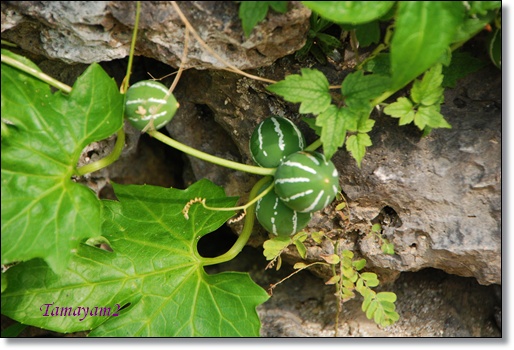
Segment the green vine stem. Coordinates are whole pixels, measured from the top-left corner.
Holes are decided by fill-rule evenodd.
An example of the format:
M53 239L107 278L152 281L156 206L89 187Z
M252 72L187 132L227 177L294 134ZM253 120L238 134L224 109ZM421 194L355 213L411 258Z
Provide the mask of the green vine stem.
M219 211L243 210L246 212L248 208L262 198L271 191L274 187L274 183L271 183L265 190L260 193L254 198L244 205L235 207L228 208L224 207L211 207L206 205L204 200L201 202L202 206L208 210Z
M8 56L1 54L1 62L5 63L22 71L28 74L33 76L38 79L68 94L71 93L72 89L71 87L55 79L44 73L33 68L28 66L21 62Z
M112 152L107 156L99 160L89 164L80 167L75 170L75 175L82 176L86 174L94 172L106 167L115 162L119 157L124 147L125 143L125 133L122 127L117 133L117 139Z
M200 257L196 251L203 266L207 266L212 265L223 263L231 260L235 258L241 251L245 246L249 239L252 232L255 220L255 203L247 209L247 213L242 231L238 238L232 247L225 253L217 257L211 258ZM249 195L250 201L257 196L262 187L266 185L266 183L270 181L270 177L266 176L258 181L253 187Z
M155 130L150 130L146 133L169 146L195 157L211 163L236 170L263 176L274 175L276 168L266 168L248 165L228 160L208 154L183 144Z
M304 149L306 151L314 151L318 148L322 146L322 142L321 139L318 139Z
M127 90L129 86L129 82L132 69L133 59L135 48L136 41L137 37L138 26L140 17L140 10L141 6L140 1L136 1L136 10L134 28L132 35L131 45L130 49L126 75L122 83L121 87L120 92L124 94Z

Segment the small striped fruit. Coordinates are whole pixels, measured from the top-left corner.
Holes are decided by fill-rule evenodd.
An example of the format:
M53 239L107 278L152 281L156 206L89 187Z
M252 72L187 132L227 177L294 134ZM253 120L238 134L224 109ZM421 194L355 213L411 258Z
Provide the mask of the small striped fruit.
M147 128L147 126L153 119L153 125L155 129L159 129L169 122L174 116L179 105L173 94L169 93L168 88L161 83L151 80L144 80L133 85L127 90L125 104L125 116L134 127L140 130Z
M266 119L257 126L252 135L249 143L250 151L255 162L260 166L270 168L274 168L278 166L283 159L291 154L304 149L305 140L303 135L296 125L286 118L276 116L272 116Z
M286 158L277 169L275 175L275 191L279 198L290 208L301 213L311 213L322 209L332 202L336 195L340 191L338 173L333 163L325 158L323 154L316 152L307 152L301 151L293 154Z
M256 211L256 216L260 224L269 232L277 236L287 237L296 233L305 227L309 222L311 218L311 213L300 213L293 210L286 206L277 196L274 191L271 191L257 202Z

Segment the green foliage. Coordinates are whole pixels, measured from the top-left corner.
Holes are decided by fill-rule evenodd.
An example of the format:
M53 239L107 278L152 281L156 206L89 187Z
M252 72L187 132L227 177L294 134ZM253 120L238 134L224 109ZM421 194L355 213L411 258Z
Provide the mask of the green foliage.
M287 1L241 1L239 9L239 18L241 19L242 23L243 30L246 37L249 37L252 31L256 24L263 20L266 16L270 7L275 11L281 13L285 13L287 10Z
M363 24L379 18L387 13L395 3L394 1L321 1L301 1L305 6L316 12L321 16L335 23L346 24Z
M441 64L438 64L426 72L421 80L416 80L413 85L410 92L411 98L400 97L396 102L390 104L384 108L384 113L399 119L399 124L404 125L413 122L421 130L427 128L452 128L440 113L440 106L444 99L442 86L443 78Z
M442 87L447 87L454 88L458 80L482 68L486 65L486 62L474 57L470 54L466 52L456 52L452 54L451 62L449 66L443 66L442 75L443 73L444 79L443 77Z
M115 82L96 64L91 65L77 81L70 95L59 92L52 93L48 85L17 69L2 63L2 121L7 123L7 133L2 135L1 160L2 196L2 264L29 260L36 257L43 258L55 272L62 272L73 255L75 250L83 239L101 235L101 203L90 189L71 180L76 165L83 148L91 142L101 140L113 134L121 127L123 119L123 98L119 93ZM2 54L18 59L39 72L38 66L23 58L2 49Z
M341 47L341 43L339 39L333 36L322 32L328 29L333 23L320 17L316 13L312 13L310 20L310 26L305 45L295 53L295 57L299 60L305 59L310 52L313 55L319 63L323 64L327 63L326 56L330 56L335 48Z
M203 269L203 261L195 249L198 239L221 226L234 212L208 211L201 206L191 207L188 221L180 212L188 201L200 195L218 206L225 207L235 204L235 199L225 197L223 189L205 180L201 180L185 190L167 189L151 186L113 185L119 202L105 201L103 235L110 243L113 253L82 244L62 275L55 274L39 259L20 264L8 270L9 286L2 296L2 312L13 319L22 319L26 323L61 332L70 332L93 329L92 336L258 336L260 324L255 307L269 298L264 290L251 281L248 274L229 272L209 276ZM86 317L81 321L79 317L45 317L38 307L53 302L55 306L89 306L110 307L113 312L117 310L116 305L131 305L120 311L117 317Z
M453 41L458 28L462 23L465 9L462 2L418 1L411 2L399 2L397 16L394 33L391 44L391 68L393 87L397 89L404 86L435 64Z
M376 293L372 288L377 287L379 283L378 277L375 273L362 271L366 265L366 259L355 259L353 251L343 250L338 253L320 255L324 262L316 262L309 264L301 262L296 263L294 267L296 271L277 283L271 286L270 290L300 271L315 265L324 265L332 267L333 274L324 284L329 285L334 285L336 289L335 295L342 302L355 298L357 292L363 297L362 308L368 319L373 319L377 324L385 327L393 324L400 318L395 309L396 294L389 292L382 292ZM276 237L264 242L264 254L268 260L272 261L271 265L276 261L280 261L280 254L292 244L294 244L302 258L306 259L306 248L303 242L310 237L316 244L322 245L324 238L332 245L334 251L338 251L338 243L333 241L320 231L311 233L301 232L293 237L288 238L282 237ZM372 226L371 232L377 234L382 229L378 223ZM388 254L383 247L384 253Z
M301 75L289 75L283 80L267 87L268 90L281 96L287 101L295 103L300 103L300 113L309 113L318 114L323 112L330 106L331 100L331 96L329 90L329 84L324 74L315 69L301 68Z
M205 274L204 266L230 260L248 240L254 221L254 206L249 204L243 232L228 256L205 258L197 254L198 239L218 228L234 214L235 198L225 197L224 190L203 179L185 190L167 189L150 186L113 185L119 202L100 201L91 190L72 181L72 176L89 172L75 167L83 148L90 143L104 139L121 130L123 119L123 98L113 80L96 64L91 65L72 88L42 75L36 64L2 49L2 264L9 266L2 275L2 313L23 323L65 333L82 330L91 331L90 336L259 336L260 322L255 308L269 296L244 273ZM306 46L296 54L300 58L310 51L320 61L341 44L338 39L324 32L335 22L350 31L352 48L378 44L362 62L357 51L356 71L348 74L340 86L331 86L324 74L316 69L305 68L268 87L270 91L299 106L299 112L311 116L304 118L319 136L327 160L345 145L360 167L367 148L373 145L370 133L375 125L370 112L385 104L384 112L398 119L400 125L413 123L426 135L434 128L450 128L441 113L444 86L455 86L456 80L481 67L483 63L456 50L486 26L492 30L488 43L488 52L493 63L501 68L501 2L303 2L314 11ZM303 259L307 257L307 238L316 244L332 244L332 253L311 264L297 263L295 273L314 265L329 267L334 273L325 283L334 286L340 302L362 295L362 311L377 324L387 327L398 320L394 293L373 291L379 284L378 275L365 270L366 260L357 258L321 232L300 232L292 236L272 238L264 243L264 256L279 268L281 252L293 245ZM255 25L266 17L269 7L282 14L288 9L285 1L241 2L239 12L245 36L249 36ZM152 136L188 154L232 168L261 175L274 175L276 170L248 166L210 156L174 141L166 141L162 134L148 130ZM384 254L394 254L394 245L383 236L381 225L375 224L370 229ZM46 306L50 312L68 313L74 307L91 307L91 313L72 316L44 316ZM409 95L387 104L386 99L410 84ZM17 69L3 63L12 58L26 67ZM379 21L389 21L384 34L380 30ZM22 330L20 325L4 333L14 335ZM65 92L52 93L47 83ZM349 209L342 202L335 210ZM108 251L97 247L107 245L114 251ZM258 191L256 187L250 196L253 201ZM187 206L188 219L181 214ZM307 149L314 152L316 142Z
M387 28L384 40L368 58L357 66L357 71L347 75L341 86L341 96L330 94L328 82L318 70L302 68L302 75L289 75L283 80L269 86L269 90L283 97L286 101L300 103L300 114L314 114L315 119L305 119L320 137L324 153L329 160L344 145L360 166L367 149L373 143L368 133L373 129L374 120L370 119L372 109L400 89L412 82L411 97L402 97L385 108L386 113L399 119L399 125L405 125L413 122L426 135L434 128L451 128L440 112L444 86L451 86L459 78L481 67L477 59L466 58L458 53L452 56L451 51L476 34L478 29L494 19L498 9L498 4L475 4L468 9L460 2L399 2L395 11L391 2L303 2L316 13L314 18L319 25L316 29L322 29L328 26L327 20L339 23L346 29L354 30L358 41L366 45L377 41L378 20L389 19L394 23ZM495 38L490 44L493 60L499 61L499 39ZM423 79L416 79L424 72ZM448 79L442 73L443 66ZM299 52L304 55L305 48Z

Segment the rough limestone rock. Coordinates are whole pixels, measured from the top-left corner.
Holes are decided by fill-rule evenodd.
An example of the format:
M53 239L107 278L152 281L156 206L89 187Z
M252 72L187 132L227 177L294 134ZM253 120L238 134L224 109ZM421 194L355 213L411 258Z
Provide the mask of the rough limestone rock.
M368 234L359 243L359 249L374 265L398 271L414 271L427 267L433 267L462 276L473 276L482 284L501 284L501 130L502 126L501 109L501 73L490 66L460 82L455 89L447 89L441 112L453 128L434 130L429 137L421 138L416 128L401 128L396 125L397 121L382 115L377 117L377 124L372 135L373 146L369 150L359 170L347 155L341 152L334 160L341 170L344 191L352 203L352 212L357 220L382 223L384 235L395 244L395 256L388 256L380 253L380 248Z
M2 38L17 44L24 50L62 60L68 63L88 63L111 60L126 57L129 53L136 8L135 2L115 1L55 1L49 2L27 1L5 1L1 5ZM232 1L191 1L178 3L182 11L203 40L225 60L239 69L255 68L272 64L276 59L295 52L304 45L309 25L310 10L302 6L297 2L290 2L287 13L280 14L270 10L266 19L257 26L249 38L245 38L238 15L239 4ZM170 2L146 1L142 3L136 54L150 57L175 67L179 67L184 45L184 25ZM198 69L226 66L204 50L190 34L188 58L184 68L194 67Z

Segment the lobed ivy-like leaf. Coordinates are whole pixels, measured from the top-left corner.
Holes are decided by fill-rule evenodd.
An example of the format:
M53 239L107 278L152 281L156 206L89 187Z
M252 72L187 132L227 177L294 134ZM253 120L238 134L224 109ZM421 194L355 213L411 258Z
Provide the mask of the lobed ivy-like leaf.
M1 160L1 208L2 264L28 260L39 257L44 259L54 271L62 273L82 239L101 235L101 204L91 189L70 180L82 150L89 143L103 139L113 134L123 125L123 99L114 80L109 77L98 64L93 64L78 78L69 96L60 92L52 93L48 85L25 73L2 62L1 69L1 79L2 121L7 131L2 133ZM39 71L38 67L26 59L2 49L2 54L10 56Z
M140 337L203 336L259 336L260 323L255 307L268 299L267 293L252 281L246 273L226 272L209 276L204 270L202 258L197 254L198 239L220 227L234 212L210 211L197 204L191 207L187 221L180 211L189 200L201 196L211 205L226 207L235 205L235 198L226 198L223 189L206 180L201 180L185 190L169 189L151 186L114 185L115 192L120 202L106 201L105 207L103 235L110 243L113 253L86 245L81 245L62 274L56 275L40 260L33 260L13 267L7 271L10 283L2 297L2 313L20 322L60 332L91 330L90 336ZM89 307L89 315L50 316L56 307Z

